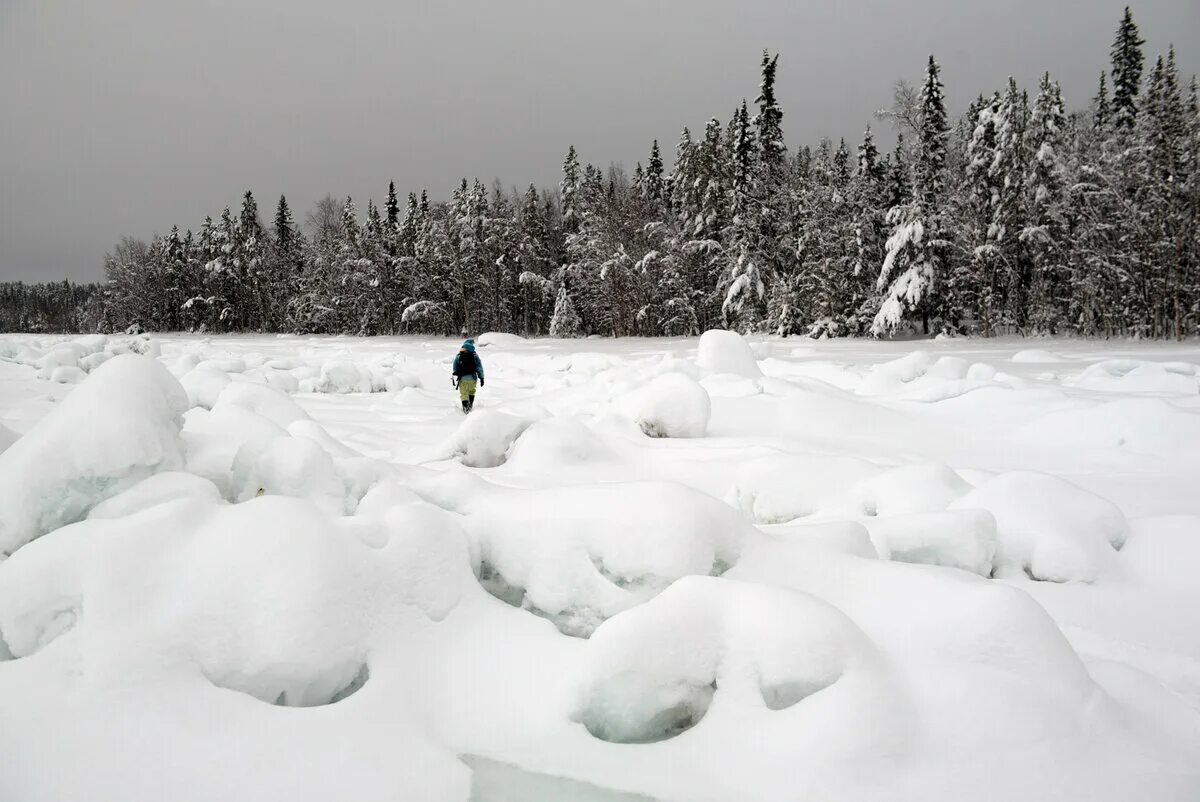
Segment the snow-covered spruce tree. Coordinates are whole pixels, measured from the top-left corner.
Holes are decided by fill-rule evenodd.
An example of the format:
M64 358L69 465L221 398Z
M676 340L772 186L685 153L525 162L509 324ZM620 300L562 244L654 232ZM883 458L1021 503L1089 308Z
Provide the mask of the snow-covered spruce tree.
M683 219L683 247L693 264L690 282L696 296L696 310L700 328L706 330L720 324L724 290L727 285L726 234L730 217L730 159L723 142L720 122L713 117L706 125L704 139L696 146L694 158L694 187L699 206Z
M652 208L657 212L659 207L665 207L667 200L667 182L664 176L664 167L657 139L653 141L644 177L644 197L652 204Z
M958 300L973 312L977 331L986 336L992 335L999 323L1002 308L1001 257L992 225L1001 196L997 183L998 173L992 169L996 158L998 136L997 131L1001 100L998 92L989 99L980 98L972 107L972 129L964 151L964 185L959 197L960 240L967 250L967 260L956 268L955 282Z
M1066 116L1060 88L1047 72L1043 74L1025 138L1028 152L1025 182L1026 221L1018 237L1028 253L1031 281L1029 297L1031 331L1054 334L1062 330L1066 324L1069 287L1065 253L1069 226L1066 190Z
M549 333L551 337L568 338L579 337L583 335L582 321L576 310L570 295L565 285L560 287L549 326Z
M888 187L887 164L881 157L875 145L872 130L868 124L857 152L857 169L853 176L848 194L853 216L853 261L848 283L848 303L844 311L844 334L854 336L866 333L878 309L878 294L875 289L875 266L882 263L886 238L885 217L888 206Z
M280 195L273 224L273 235L269 255L269 266L270 305L269 324L273 331L297 331L301 328L293 318L293 300L300 294L303 283L304 266L303 239L295 224L292 213L285 196Z
M265 244L262 227L258 217L257 204L250 190L244 192L242 207L234 230L231 254L233 289L230 294L235 300L236 315L233 324L237 329L262 329L267 299L263 295L263 274Z
M1029 113L1026 95L1018 89L1015 80L1010 77L997 113L996 146L990 171L996 195L989 231L990 241L995 245L999 264L1003 272L1001 290L1003 298L1003 313L1001 321L1006 327L1014 327L1019 331L1024 329L1029 280L1029 267L1018 237L1024 224L1025 130Z
M516 258L519 269L518 279L519 305L516 315L517 325L523 334L543 334L547 328L554 298L553 285L551 279L556 268L550 241L550 221L535 186L531 184L524 195L517 225L517 243Z
M1133 130L1137 117L1137 100L1140 88L1143 69L1143 56L1141 48L1144 42L1134 21L1130 7L1126 6L1110 52L1112 63L1111 67L1113 87L1112 108L1113 125L1119 131L1129 132Z
M395 259L400 255L400 234L401 224L400 207L394 180L389 182L387 197L385 203L384 238L386 250L389 256Z
M690 130L685 127L676 146L675 157L670 184L670 203L672 211L686 228L698 213L702 189L699 184L697 159L698 155L697 143L693 142Z
M574 145L569 148L563 164L563 174L560 186L562 228L567 235L575 233L579 226L579 216L578 203L581 186L580 166Z
M732 166L731 219L724 236L727 271L722 316L726 327L741 331L751 331L765 316L766 286L760 246L754 181L755 151L746 104L743 102L736 117L736 132L730 159Z
M913 166L913 199L911 203L894 207L889 211L888 222L893 226L877 285L884 297L872 325L872 333L878 335L895 331L905 320L921 318L925 332L930 330L930 321L942 312L937 294L946 266L947 241L942 219L945 187L946 137L949 130L938 64L931 54L921 94L920 125ZM953 327L957 321L941 320L942 326Z
M1103 135L1107 132L1111 121L1111 108L1109 100L1107 84L1107 76L1106 72L1100 72L1098 93L1093 100L1093 109L1092 124L1095 131Z

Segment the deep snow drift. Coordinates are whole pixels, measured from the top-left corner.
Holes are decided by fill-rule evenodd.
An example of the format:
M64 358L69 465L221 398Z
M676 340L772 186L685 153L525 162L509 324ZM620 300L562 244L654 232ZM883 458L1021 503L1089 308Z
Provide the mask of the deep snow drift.
M0 800L684 800L1198 800L1200 784L1200 345L1054 341L813 342L710 333L693 340L554 341L485 334L478 341L490 380L466 419L448 380L456 341L285 337L0 337Z

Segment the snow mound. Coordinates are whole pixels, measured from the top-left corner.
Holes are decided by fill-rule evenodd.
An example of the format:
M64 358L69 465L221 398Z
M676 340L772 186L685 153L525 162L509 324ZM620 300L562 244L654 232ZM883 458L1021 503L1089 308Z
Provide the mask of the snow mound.
M1011 358L1011 361L1015 363L1030 364L1041 364L1056 363L1064 361L1062 357L1043 349L1027 349L1016 352Z
M67 368L78 370L78 361L89 352L84 346L74 343L64 343L53 348L37 360L38 378L54 380L53 376L56 370Z
M301 392L332 393L338 394L361 393L371 393L373 389L371 372L363 365L357 362L337 360L324 363L317 378L300 379L299 388Z
M917 350L895 360L875 365L864 378L858 388L859 394L871 396L893 396L914 401L932 403L956 397L981 387L995 385L996 371L991 366L980 363L972 364L958 356L943 356L936 359L927 351Z
M180 377L180 383L186 392L190 406L210 409L215 405L220 394L231 381L226 374L215 369L195 367Z
M525 342L525 338L514 334L498 332L486 332L475 339L476 346L481 347L510 345Z
M757 378L763 376L753 352L741 335L734 331L720 330L710 330L703 333L699 341L696 361L699 367L713 374L734 374L749 378Z
M1027 575L1032 579L1059 582L1096 580L1113 561L1115 550L1121 547L1129 531L1128 523L1118 508L1110 502L1058 477L1032 472L1017 471L1001 474L985 482L951 504L952 509L985 509L995 517L997 531L996 575L1003 577Z
M1200 388L1200 366L1182 362L1158 362L1130 359L1114 359L1097 362L1084 369L1078 377L1064 381L1065 385L1084 389L1114 392L1195 395Z
M514 467L542 470L607 462L616 458L616 454L594 431L576 417L555 417L536 421L529 426L512 445L505 464Z
M145 357L127 355L110 360L95 371L25 435L0 454L0 557L11 554L24 544L56 528L83 518L92 507L156 472L183 468L184 458L180 437L181 417L187 407L186 394L162 364Z
M309 420L309 416L284 392L263 384L239 381L230 383L221 390L212 408L218 410L226 405L233 405L252 411L285 428L297 421Z
M645 434L651 437L684 438L704 437L711 413L711 402L707 391L693 379L681 373L669 372L655 377L642 387L615 399L614 406L620 413L635 421Z
M854 485L839 506L844 506L850 514L872 516L891 516L944 510L955 500L970 491L972 486L950 467L937 463L918 463L885 470Z
M802 702L873 659L875 651L866 636L841 612L810 595L791 590L711 577L688 577L679 580L650 602L611 618L597 629L586 646L587 668L575 717L598 739L620 743L648 743L672 737L700 723L717 693L737 706L780 711Z
M263 498L239 505L215 506L193 501L187 511L160 507L118 520L90 520L59 530L0 565L0 629L17 658L36 653L73 626L82 626L85 636L72 644L96 681L123 681L132 676L148 679L191 675L273 704L307 706L334 703L356 691L367 679L372 639L379 621L412 607L423 621L445 616L472 583L464 534L444 519L374 519L389 535L374 549L354 536L358 520L329 518L303 499Z
M122 518L162 504L187 499L213 504L222 503L220 491L211 481L189 473L174 471L167 471L150 476L127 490L97 504L88 514L88 519L111 518Z
M479 580L494 596L550 619L563 633L586 636L603 620L655 595L681 576L719 574L735 562L744 542L757 535L733 510L708 495L681 485L661 481L589 485L493 494L470 506L466 525L479 550Z
M1163 455L1187 456L1196 453L1196 444L1200 442L1200 417L1190 412L1181 410L1164 398L1122 398L1081 408L1077 407L1048 413L1029 422L1017 431L1021 438L1034 443L1056 442L1069 444L1090 450L1100 447Z
M337 475L332 458L316 441L307 438L286 436L273 438L263 442L249 442L241 447L234 457L229 485L229 495L233 501L240 502L264 495L277 495L308 499L329 515L342 514L345 506L345 487Z
M866 525L880 558L902 562L959 568L987 578L992 574L997 545L996 521L988 511L979 509L963 509L899 515L867 520Z
M457 458L467 467L486 468L495 467L504 463L513 444L532 423L530 419L494 410L480 409L466 416L452 435L435 450L436 458L444 459Z
M824 507L836 504L848 489L879 473L881 469L868 461L850 456L807 454L803 455L775 455L746 461L738 473L730 494L730 502L757 524L782 523L813 514Z
M76 384L81 382L85 379L87 375L83 370L78 367L72 366L61 366L53 369L48 378L53 382L63 384Z

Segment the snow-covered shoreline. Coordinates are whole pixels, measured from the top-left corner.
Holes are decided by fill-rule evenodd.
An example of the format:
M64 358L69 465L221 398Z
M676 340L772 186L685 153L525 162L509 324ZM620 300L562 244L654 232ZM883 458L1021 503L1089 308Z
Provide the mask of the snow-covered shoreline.
M611 799L603 789L661 799L1193 799L1200 794L1200 494L1200 344L1067 340L816 341L712 334L697 338L550 340L486 334L478 339L488 378L473 416L463 419L448 374L457 340L292 336L0 337L0 556L0 651L0 749L17 769L0 772L0 799L499 799L499 789Z

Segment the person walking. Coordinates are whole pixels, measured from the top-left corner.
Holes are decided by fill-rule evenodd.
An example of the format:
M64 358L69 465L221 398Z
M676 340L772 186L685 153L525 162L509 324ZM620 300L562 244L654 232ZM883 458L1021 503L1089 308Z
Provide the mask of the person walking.
M452 368L452 384L458 389L464 415L472 411L477 385L481 388L484 384L484 371L482 362L476 351L473 340L468 338L463 343L453 361Z

